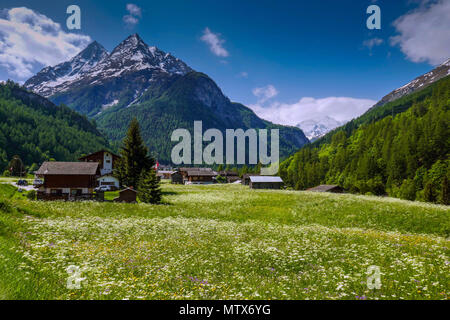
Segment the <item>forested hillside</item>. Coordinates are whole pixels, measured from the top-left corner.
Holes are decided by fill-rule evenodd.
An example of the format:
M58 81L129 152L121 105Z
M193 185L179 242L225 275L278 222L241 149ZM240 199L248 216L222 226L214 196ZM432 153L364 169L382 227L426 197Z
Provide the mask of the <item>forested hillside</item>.
M325 183L338 184L351 192L393 196L406 199L444 203L448 204L449 200L448 180L450 179L450 162L449 158L450 144L449 124L450 120L450 77L446 77L420 92L415 93L377 108L369 110L366 114L329 134L315 143L302 149L281 164L280 173L285 182L296 189L304 189Z
M6 169L9 160L15 155L19 155L25 165L35 167L42 162L53 158L60 161L68 161L77 159L80 155L100 149L108 145L107 141L97 130L95 126L87 118L64 106L57 106L44 98L29 92L18 85L8 81L5 85L0 83L0 173Z

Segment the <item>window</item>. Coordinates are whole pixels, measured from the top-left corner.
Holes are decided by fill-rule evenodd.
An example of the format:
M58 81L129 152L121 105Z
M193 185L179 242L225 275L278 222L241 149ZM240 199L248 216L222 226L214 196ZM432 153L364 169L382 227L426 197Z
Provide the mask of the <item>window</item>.
M110 160L106 160L106 163L110 163L111 161Z
M52 195L62 195L62 190L60 189L51 189L50 192Z

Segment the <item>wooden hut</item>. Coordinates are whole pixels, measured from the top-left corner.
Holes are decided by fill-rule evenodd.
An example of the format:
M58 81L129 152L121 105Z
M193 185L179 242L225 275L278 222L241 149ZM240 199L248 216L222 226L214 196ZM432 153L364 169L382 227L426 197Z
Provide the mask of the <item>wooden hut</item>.
M249 185L250 181L250 177L253 176L259 176L259 174L244 174L241 180L241 183L244 185Z
M174 184L184 184L183 176L181 172L179 171L175 171L171 176L171 183Z
M308 189L305 191L318 192L325 192L336 193L340 193L344 192L343 188L337 185L320 185L313 188Z
M114 202L136 203L137 203L137 191L133 189L129 188L127 188L125 189L120 191L119 193L119 197L114 199Z
M276 176L250 176L249 187L252 189L280 189L284 186L284 182L283 181L280 177Z

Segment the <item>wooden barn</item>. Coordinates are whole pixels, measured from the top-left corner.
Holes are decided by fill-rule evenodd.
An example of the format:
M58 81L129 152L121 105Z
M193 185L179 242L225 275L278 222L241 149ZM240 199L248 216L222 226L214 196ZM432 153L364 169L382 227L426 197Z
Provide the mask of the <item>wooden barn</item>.
M156 174L160 179L164 179L166 180L171 179L171 177L174 172L175 171L167 170L158 170Z
M259 174L244 174L241 180L241 183L244 185L249 185L250 183L250 177L253 176L259 176Z
M183 167L178 169L175 173L172 174L172 183L187 184L205 184L214 183L214 178L218 174L210 168Z
M240 180L239 174L237 172L231 171L221 171L217 174L220 175L222 177L226 178L227 183L232 183L236 181Z
M305 191L318 192L322 192L339 193L343 193L344 191L345 190L341 187L337 185L320 185L313 188L308 189Z
M120 191L119 193L119 197L114 199L114 202L135 203L137 203L137 191L133 189L129 188L127 188L125 189Z
M171 183L174 184L184 184L183 176L181 172L179 171L175 171L171 176Z
M215 182L213 178L218 175L217 174L217 173L211 170L188 170L186 176L185 184L211 184ZM202 169L204 168L199 168Z
M100 175L99 162L44 162L40 168L35 172L36 178L43 180L42 184L38 186L37 199L42 200L87 200L95 198L94 189L97 185L97 179Z
M250 176L249 187L252 189L280 189L284 186L284 182L283 181L280 177L276 176Z

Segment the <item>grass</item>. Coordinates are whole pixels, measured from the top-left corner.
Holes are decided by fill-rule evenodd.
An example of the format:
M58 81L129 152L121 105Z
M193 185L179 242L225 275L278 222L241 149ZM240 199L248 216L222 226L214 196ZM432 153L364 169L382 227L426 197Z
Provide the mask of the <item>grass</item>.
M164 205L81 202L33 202L12 196L0 203L0 275L0 292L8 298L25 299L448 299L450 282L449 242L450 228L450 212L449 207L379 197L326 194L292 191L250 190L242 185L179 186L163 184ZM77 265L82 271L81 289L66 289L68 275L66 269L69 265ZM366 271L373 264L381 269L381 289L368 289ZM115 193L105 193L107 199L117 197Z

